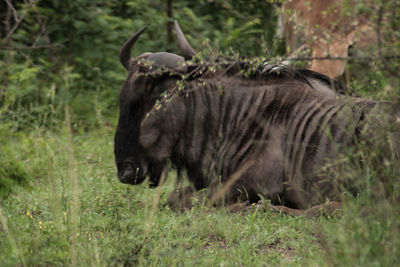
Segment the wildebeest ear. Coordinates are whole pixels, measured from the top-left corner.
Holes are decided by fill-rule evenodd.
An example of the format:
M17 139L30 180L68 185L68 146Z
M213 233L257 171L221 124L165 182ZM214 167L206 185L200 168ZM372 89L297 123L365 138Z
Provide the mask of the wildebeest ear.
M128 40L127 40L121 48L120 51L120 60L121 64L125 67L126 70L129 70L129 64L131 60L131 50L138 37L139 37L141 33L147 29L147 26L145 26L137 32Z
M177 36L178 46L182 52L185 60L191 60L196 54L195 50L191 47L184 35L177 21L174 21L175 27L175 31Z

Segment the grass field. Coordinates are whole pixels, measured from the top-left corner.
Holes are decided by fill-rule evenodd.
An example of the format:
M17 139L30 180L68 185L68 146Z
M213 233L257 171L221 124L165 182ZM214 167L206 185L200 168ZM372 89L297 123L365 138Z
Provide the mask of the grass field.
M286 1L205 1L116 0L110 1L7 0L0 3L0 267L17 266L304 266L400 266L400 0L343 0L341 8L329 8L321 13L326 22L313 28L300 19L286 20L286 27L280 21ZM120 99L129 101L132 106L122 109L124 114L137 115L152 108L156 110L172 105L175 94L191 96L197 88L215 90L223 97L225 88L233 87L218 104L223 131L230 128L232 118L237 129L242 125L234 114L248 121L248 133L222 132L234 138L223 138L219 150L211 156L231 154L230 141L240 140L242 150L233 157L244 164L233 168L232 180L251 167L249 138L275 140L272 136L286 127L259 127L262 112L269 124L284 121L299 113L287 134L304 143L290 143L289 161L302 159L304 165L294 163L291 173L316 162L301 153L309 153L320 160L321 155L330 155L331 149L322 146L332 137L342 144L347 138L347 131L338 125L348 125L360 138L351 140L358 144L341 150L342 154L321 167L321 173L330 172L333 183L337 183L344 206L339 213L312 218L291 216L254 205L242 213L232 213L228 207L207 205L198 200L188 212L176 213L167 204L168 195L177 187L177 173L171 169L163 186L151 189L146 182L135 186L123 184L118 181L113 151L120 92L124 85L133 87L122 94ZM319 91L320 82L306 80L314 75L296 73L279 66L289 64L289 68L299 69L328 61L347 63L340 79L346 86L338 96L342 104L327 98L313 104L304 102L308 94L300 97L301 105L292 105L292 95L277 91L281 80L285 91L298 81ZM397 117L384 118L384 109L368 121L369 107L356 103L351 115L347 99L352 96L394 103ZM176 57L155 53L163 51L182 55L173 28L174 19L179 23L197 54L186 67ZM216 110L208 94L199 93L194 106L187 109L190 114L178 114L192 127L191 118L209 118L215 111L198 114L209 107ZM127 54L120 49L129 37L146 24L147 28ZM327 58L314 58L311 50L321 37L325 42ZM259 81L261 99L243 97L248 83L255 86ZM148 59L147 64L138 64L139 76L135 74L137 62L129 60L130 70L126 72L121 64L129 55L135 58ZM337 50L351 39L353 43L341 58ZM283 28L294 28L292 41L280 33ZM211 164L210 171L234 163ZM316 134L326 123L326 137ZM261 93L263 85L274 90ZM344 123L340 110L350 118ZM296 18L297 14L290 12L285 17ZM174 79L179 80L176 89L172 89ZM155 85L158 78L166 87ZM261 140L251 140L258 148ZM320 146L308 146L307 140ZM328 129L340 134L332 136ZM183 111L179 104L175 112ZM260 104L265 99L274 101ZM239 83L240 76L247 80ZM247 101L254 101L254 108Z
M387 198L376 198L367 193L361 193L358 197L347 199L343 216L329 217L323 216L316 218L294 217L269 211L262 211L255 208L243 214L231 214L224 208L209 208L199 204L190 211L180 214L171 211L165 203L168 195L175 185L175 172L170 172L165 186L150 190L146 185L132 186L122 184L117 180L113 154L113 127L105 127L87 132L72 131L65 125L59 132L44 130L39 128L28 133L17 133L2 140L2 151L6 151L9 160L21 163L22 173L30 180L28 189L19 187L2 198L0 213L1 224L0 239L0 266L43 266L62 265L85 266L121 266L128 265L159 266L192 265L215 266L270 266L279 265L324 266L328 265L349 266L394 266L400 264L400 224L399 205Z

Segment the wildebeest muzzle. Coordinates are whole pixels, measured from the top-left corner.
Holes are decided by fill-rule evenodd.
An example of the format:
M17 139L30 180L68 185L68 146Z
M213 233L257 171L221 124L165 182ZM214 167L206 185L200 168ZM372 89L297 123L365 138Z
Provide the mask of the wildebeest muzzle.
M122 169L118 172L118 177L120 181L120 182L133 185L141 183L144 180L145 176L142 169L136 166L132 161L128 160L123 163Z

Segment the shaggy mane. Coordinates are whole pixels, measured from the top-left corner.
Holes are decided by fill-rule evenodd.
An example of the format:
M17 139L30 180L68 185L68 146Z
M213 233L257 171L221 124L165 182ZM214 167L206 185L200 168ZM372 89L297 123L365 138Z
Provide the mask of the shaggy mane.
M225 75L228 77L240 77L246 79L251 79L255 80L260 79L277 79L294 80L305 83L312 87L310 79L318 80L332 88L335 92L343 94L347 92L347 88L340 82L320 73L307 69L295 69L289 66L284 65L272 64L266 61L252 60L237 60L221 58L216 58L215 60L202 62L188 62L186 66L172 70L164 67L154 67L148 64L139 64L141 71L146 75L156 78L178 77L176 78L190 81L195 79L216 77L221 75Z

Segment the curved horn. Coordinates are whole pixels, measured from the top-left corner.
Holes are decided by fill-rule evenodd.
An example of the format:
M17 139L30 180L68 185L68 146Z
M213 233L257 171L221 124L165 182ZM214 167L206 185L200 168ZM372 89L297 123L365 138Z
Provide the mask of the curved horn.
M147 29L147 26L144 26L144 27L134 34L130 39L126 41L120 50L120 60L121 64L125 67L126 70L129 70L129 62L131 58L131 49L137 39L143 31Z
M177 21L174 21L175 28L176 34L177 35L178 45L184 56L185 60L189 60L196 55L196 54L195 50L191 47L184 35Z

